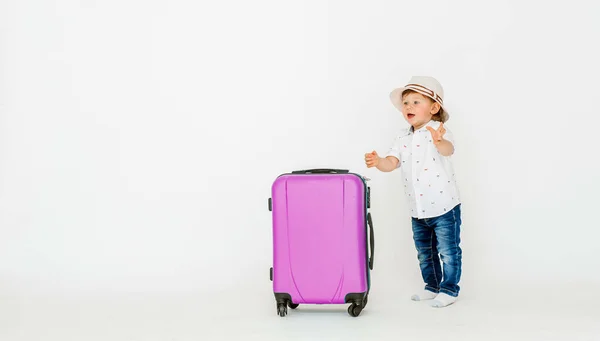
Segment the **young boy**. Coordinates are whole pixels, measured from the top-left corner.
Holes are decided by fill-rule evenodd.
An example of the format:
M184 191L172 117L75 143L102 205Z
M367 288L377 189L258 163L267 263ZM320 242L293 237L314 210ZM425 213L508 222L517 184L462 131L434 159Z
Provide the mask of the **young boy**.
M401 132L386 155L382 159L375 151L365 154L366 167L374 167L383 172L390 172L398 168L400 169L412 217L413 236L417 252L417 256L425 285L424 290L412 296L414 301L431 300L432 307L445 307L455 302L459 293L459 281L461 276L462 252L460 247L461 203L451 160L454 150L453 134L443 125L450 117L443 105L443 88L437 80L431 77L414 76L407 85L391 92L390 96L393 104L403 115L410 127ZM439 255L443 264L442 272Z

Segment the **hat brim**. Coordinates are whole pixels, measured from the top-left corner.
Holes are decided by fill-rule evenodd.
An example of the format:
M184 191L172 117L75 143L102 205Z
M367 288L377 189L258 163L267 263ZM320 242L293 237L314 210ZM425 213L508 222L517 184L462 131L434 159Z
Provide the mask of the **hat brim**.
M449 119L449 114L443 104L438 101L429 94L416 88L408 87L402 87L394 89L390 94L391 101L398 111L402 111L402 93L407 90L415 91L431 99L439 104L441 108L440 116L443 123L447 122Z

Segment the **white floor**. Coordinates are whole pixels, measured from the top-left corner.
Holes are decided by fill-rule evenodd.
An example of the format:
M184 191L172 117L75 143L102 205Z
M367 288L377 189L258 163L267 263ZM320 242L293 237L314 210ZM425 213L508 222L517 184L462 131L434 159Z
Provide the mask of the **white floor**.
M0 297L0 341L41 340L45 341L140 340L148 341L203 340L442 340L600 340L599 292L580 284L558 286L553 289L517 289L518 282L512 289L493 292L464 292L459 301L452 306L441 309L431 308L424 302L411 302L406 288L396 290L381 286L370 296L368 308L357 318L349 317L344 306L301 306L283 318L277 316L274 301L269 286L243 294L225 291L175 295L142 294L82 295L27 295L4 292Z

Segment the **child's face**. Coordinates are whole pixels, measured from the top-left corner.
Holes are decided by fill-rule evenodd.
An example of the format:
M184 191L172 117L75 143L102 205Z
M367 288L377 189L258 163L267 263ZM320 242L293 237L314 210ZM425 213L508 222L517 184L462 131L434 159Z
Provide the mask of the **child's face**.
M419 129L432 119L433 115L438 112L440 108L438 103L425 96L415 92L411 92L403 95L402 108L402 113L407 122L413 126L415 130Z

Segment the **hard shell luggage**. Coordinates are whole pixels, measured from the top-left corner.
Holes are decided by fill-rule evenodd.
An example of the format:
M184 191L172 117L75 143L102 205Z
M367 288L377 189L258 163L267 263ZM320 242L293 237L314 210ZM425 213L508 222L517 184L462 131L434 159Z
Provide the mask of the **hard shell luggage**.
M370 287L370 272L373 268L374 252L374 240L372 219L370 213L370 189L367 185L365 177L345 170L331 169L312 169L295 171L278 176L272 185L269 201L269 209L272 213L273 251L273 263L270 272L276 303L278 316L287 316L287 308L295 309L301 304L349 304L348 313L356 318L367 304Z

